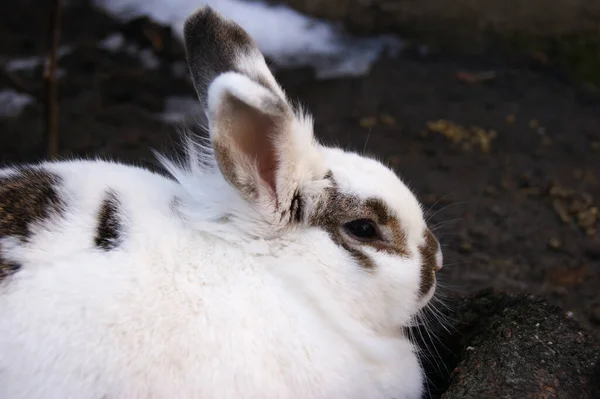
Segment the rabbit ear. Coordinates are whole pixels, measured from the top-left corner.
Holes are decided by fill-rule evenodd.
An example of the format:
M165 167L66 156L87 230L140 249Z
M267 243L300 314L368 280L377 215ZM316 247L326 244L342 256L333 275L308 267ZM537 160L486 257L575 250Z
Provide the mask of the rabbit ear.
M208 117L210 134L217 163L224 177L247 199L272 216L272 220L283 220L282 215L291 209L293 200L304 181L322 174L319 152L312 133L312 122L307 118L298 118L287 101L284 93L269 70L263 56L255 43L239 25L225 19L208 7L204 7L187 19L184 28L184 35L189 67L197 94L204 106Z
M285 95L271 73L255 41L238 25L234 22L226 19L207 5L199 9L187 19L184 25L184 39L188 65L196 92L203 105L207 106L208 87L219 74L226 72L237 72L246 76L285 99Z

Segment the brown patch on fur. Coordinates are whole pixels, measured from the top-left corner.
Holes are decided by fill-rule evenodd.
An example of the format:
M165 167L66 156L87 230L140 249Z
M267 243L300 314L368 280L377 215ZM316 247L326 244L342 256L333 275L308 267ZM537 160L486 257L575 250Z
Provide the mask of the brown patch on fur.
M369 246L379 251L383 251L396 255L404 256L408 255L406 236L398 220L390 211L383 201L373 198L363 201L356 197L351 195L340 193L329 171L326 177L333 183L326 201L318 206L316 211L309 218L309 225L320 227L327 231L334 242L349 252L354 259L366 269L371 270L375 268L375 264L371 258L361 250L361 246ZM385 239L356 243L342 234L343 224L362 218L369 218L377 223L378 227L384 230Z
M60 183L60 177L40 168L29 167L16 171L11 175L0 178L0 238L14 237L23 242L28 242L33 234L31 229L33 225L40 225L54 215L62 213L65 205L64 200L60 198L57 187ZM21 266L1 258L2 253L0 247L0 281L19 270Z
M5 260L0 257L0 282L4 281L4 279L17 272L21 269L21 265L18 264L13 262L9 262Z
M290 209L291 218L294 222L299 223L304 219L304 203L302 197L298 191L296 191L293 196L291 204Z
M425 243L419 249L422 258L421 277L420 291L419 292L420 296L426 295L433 285L435 281L435 274L437 266L436 257L440 244L428 228L425 233Z
M7 260L2 257L2 247L0 244L0 282L1 282L9 276L15 273L20 270L21 267L22 266L14 262L11 262Z
M120 202L115 192L111 190L106 193L106 197L102 203L100 209L98 216L98 223L96 231L96 235L94 238L94 242L97 247L107 251L114 249L120 244L122 237L122 224L119 215L119 210Z

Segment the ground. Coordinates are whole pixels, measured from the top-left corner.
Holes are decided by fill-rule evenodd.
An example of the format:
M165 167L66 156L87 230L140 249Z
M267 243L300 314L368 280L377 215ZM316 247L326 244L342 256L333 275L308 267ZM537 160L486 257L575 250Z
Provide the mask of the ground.
M535 293L551 300L600 336L600 241L598 208L600 203L600 95L582 89L554 75L510 65L500 60L486 60L439 55L424 55L409 51L394 59L381 59L367 77L317 81L309 70L279 71L277 75L290 97L299 100L314 114L316 135L327 143L333 143L377 156L396 169L424 203L443 248L446 266L440 274L441 294L446 296L491 287L512 292ZM61 59L60 68L65 72L60 81L60 134L61 156L103 156L145 165L156 165L151 149L170 151L178 129L156 118L169 95L194 95L190 82L171 73L171 60L183 61L183 52L166 31L145 20L123 25L83 4L64 14L62 43L71 45L74 51ZM0 15L0 58L44 53L48 12L30 0L13 1L11 12ZM0 118L0 163L35 161L43 155L43 104L38 101L17 118ZM97 49L97 42L118 31L157 52L164 65L152 71L143 66L137 57ZM0 76L0 89L19 88L39 97L42 92L41 67L31 72L3 72ZM479 81L473 73L491 71L490 78Z

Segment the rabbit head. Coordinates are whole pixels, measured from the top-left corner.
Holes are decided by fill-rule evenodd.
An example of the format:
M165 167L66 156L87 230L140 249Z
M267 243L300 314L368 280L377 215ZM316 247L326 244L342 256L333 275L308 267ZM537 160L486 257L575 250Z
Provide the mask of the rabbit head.
M315 286L320 286L347 305L348 311L379 330L407 325L414 313L428 302L435 290L435 272L443 266L440 245L425 223L420 203L393 171L376 160L337 148L329 148L318 143L313 134L312 118L289 102L268 67L255 42L240 26L224 18L208 7L204 7L188 18L183 29L189 68L195 89L206 113L210 142L209 157L222 184L217 192L210 191L208 177L200 189L214 196L213 203L223 211L219 220L234 225L247 236L278 243L279 258L286 258L285 266ZM179 174L171 164L172 173Z

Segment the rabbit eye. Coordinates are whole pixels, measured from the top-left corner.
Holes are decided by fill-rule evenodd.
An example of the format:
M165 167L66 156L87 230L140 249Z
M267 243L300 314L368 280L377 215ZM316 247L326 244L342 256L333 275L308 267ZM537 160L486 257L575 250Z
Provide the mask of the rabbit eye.
M372 220L368 219L358 219L345 224L344 229L351 235L355 238L361 240L370 240L379 238L379 233L378 229L376 225Z

